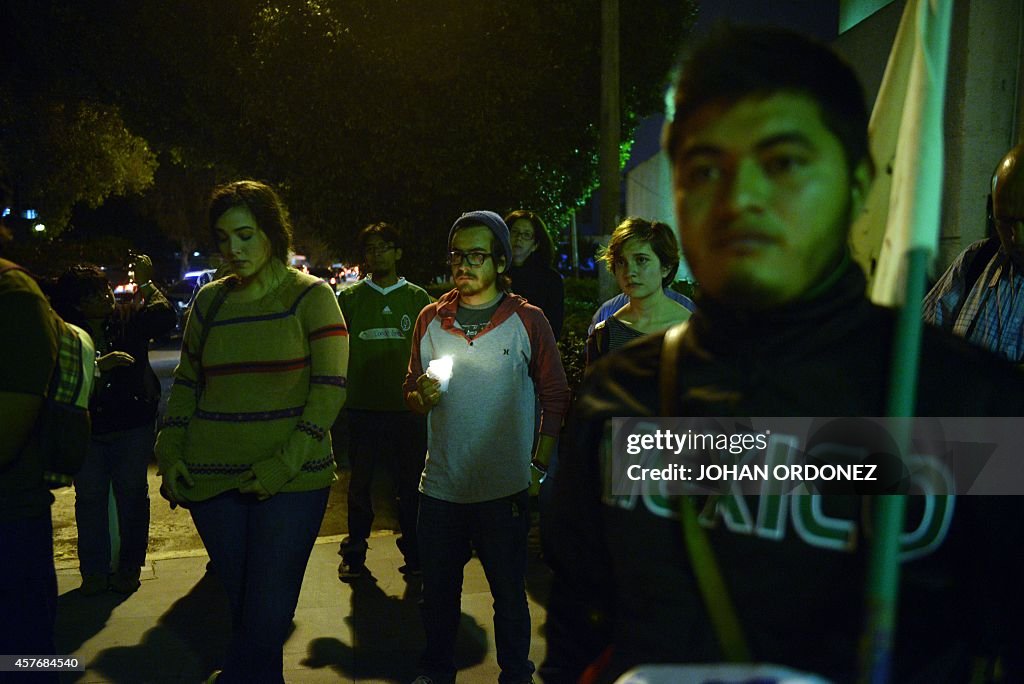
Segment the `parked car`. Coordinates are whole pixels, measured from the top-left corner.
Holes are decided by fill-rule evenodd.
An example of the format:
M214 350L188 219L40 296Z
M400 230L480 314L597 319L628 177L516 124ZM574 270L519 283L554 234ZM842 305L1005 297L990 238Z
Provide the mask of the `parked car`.
M117 284L113 287L113 291L116 302L121 302L132 298L137 290L138 284L133 281L125 281Z
M212 268L195 271L187 272L183 278L172 285L165 291L165 295L171 303L178 315L178 331L182 333L196 293L204 285L211 282L216 271Z

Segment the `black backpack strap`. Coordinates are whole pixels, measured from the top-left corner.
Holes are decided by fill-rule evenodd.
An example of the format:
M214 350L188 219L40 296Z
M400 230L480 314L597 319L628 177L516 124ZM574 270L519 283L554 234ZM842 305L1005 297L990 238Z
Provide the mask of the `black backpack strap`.
M965 271L964 281L965 283L965 295L971 291L989 263L998 251L1000 244L998 237L990 237L985 242L974 254Z
M693 496L679 496L679 510L683 537L690 565L723 656L727 662L748 662L752 660L749 645L710 542L699 521L700 514L697 502ZM659 375L660 416L673 416L678 407L678 367L682 343L689 324L685 321L670 328L665 334L661 352Z
M218 312L233 286L234 280L229 278L223 284L214 297L204 316L204 320L197 351L197 379L195 392L197 401L205 385L205 374L202 357L213 323Z
M677 396L678 363L682 341L688 327L688 322L684 321L668 329L665 334L661 353L659 379L659 395L660 399L659 416L671 416L675 414L678 405Z
M607 327L607 321L602 321L597 324L585 343L585 363L588 367L597 361L596 360L607 354L610 344L610 336Z

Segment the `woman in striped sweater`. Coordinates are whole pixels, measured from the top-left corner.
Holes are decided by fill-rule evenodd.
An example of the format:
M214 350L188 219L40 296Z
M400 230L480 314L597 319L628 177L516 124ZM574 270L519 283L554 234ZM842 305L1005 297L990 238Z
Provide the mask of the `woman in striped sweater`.
M165 493L173 501L187 506L228 594L233 618L233 635L217 682L282 681L282 652L298 599L305 568L322 520L335 473L329 429L344 402L348 352L347 329L333 292L324 282L286 266L291 234L286 210L272 188L256 181L238 181L215 189L208 214L213 237L233 274L202 287L189 319L165 417L157 439L156 452Z

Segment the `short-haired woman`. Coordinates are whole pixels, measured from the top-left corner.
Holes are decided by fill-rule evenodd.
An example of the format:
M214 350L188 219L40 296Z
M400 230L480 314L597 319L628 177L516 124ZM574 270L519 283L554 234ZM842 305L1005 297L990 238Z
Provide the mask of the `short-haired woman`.
M601 258L615 277L622 292L629 297L629 301L609 318L597 325L587 340L586 359L588 366L601 356L643 335L663 330L689 318L690 311L664 294L664 289L673 281L680 262L678 243L671 227L664 223L632 217L622 222L614 231L608 246Z

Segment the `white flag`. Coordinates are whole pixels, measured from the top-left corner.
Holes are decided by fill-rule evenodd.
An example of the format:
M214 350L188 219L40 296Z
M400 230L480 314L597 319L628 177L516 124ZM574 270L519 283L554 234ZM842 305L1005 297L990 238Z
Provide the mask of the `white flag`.
M897 33L869 124L870 149L877 168L877 175L866 204L865 213L856 220L851 235L851 245L854 257L869 275L869 290L872 300L882 305L897 305L902 295L906 252L921 248L934 255L938 241L943 179L943 113L952 9L952 0L908 0Z

